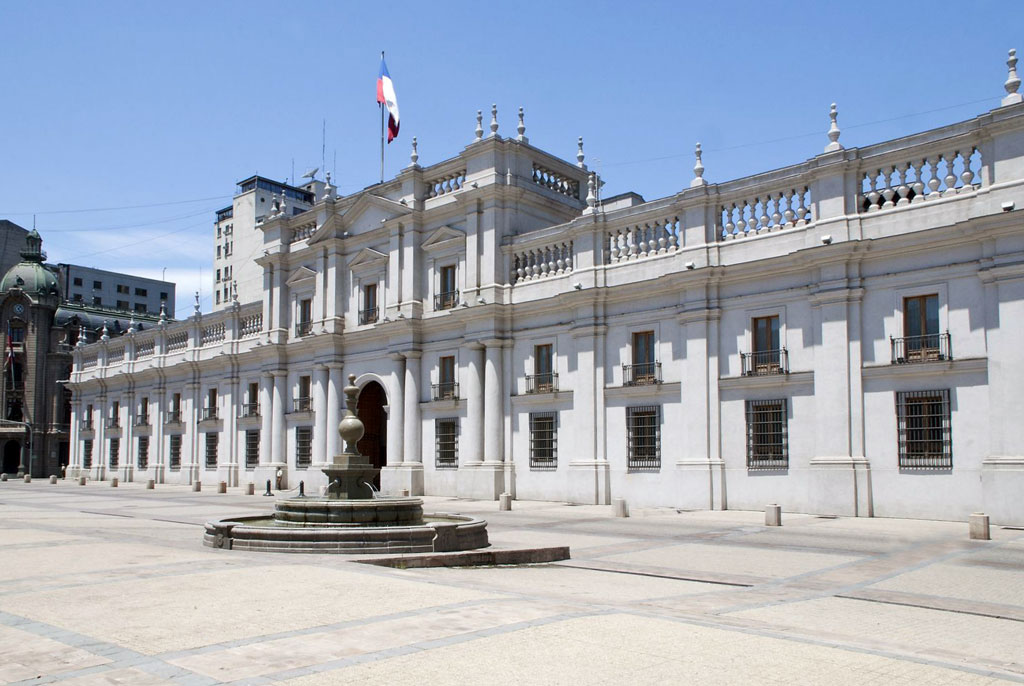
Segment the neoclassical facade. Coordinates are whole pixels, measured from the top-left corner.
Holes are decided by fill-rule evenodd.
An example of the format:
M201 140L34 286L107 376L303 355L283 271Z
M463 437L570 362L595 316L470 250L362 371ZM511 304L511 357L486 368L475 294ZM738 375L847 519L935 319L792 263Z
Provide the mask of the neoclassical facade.
M960 519L980 509L1000 523L1024 523L1024 403L1020 391L1024 363L1024 108L1011 72L1002 106L967 121L862 148L843 148L834 112L825 152L800 164L724 183L705 182L699 152L693 178L677 194L648 202L631 193L597 202L596 182L580 155L574 164L530 146L521 120L517 136L501 137L496 121L455 157L424 168L413 160L395 179L340 198L328 182L310 209L297 213L272 209L254 229L261 237L262 299L75 349L72 470L102 478L263 484L281 470L285 488L324 486L320 465L341 449L336 430L343 408L342 388L354 374L367 433L359 447L382 467L381 490L492 499L507 491L519 498L602 504L621 496L638 506L756 509L777 501L787 510L825 514Z

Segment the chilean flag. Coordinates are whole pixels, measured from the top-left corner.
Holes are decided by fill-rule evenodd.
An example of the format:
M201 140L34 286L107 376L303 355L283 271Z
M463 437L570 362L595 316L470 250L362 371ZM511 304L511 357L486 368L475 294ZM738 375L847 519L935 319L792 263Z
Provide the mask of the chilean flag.
M388 129L388 143L398 136L399 128L399 110L396 96L392 81L388 72L382 52L379 76L377 82L377 102L385 106L389 112Z

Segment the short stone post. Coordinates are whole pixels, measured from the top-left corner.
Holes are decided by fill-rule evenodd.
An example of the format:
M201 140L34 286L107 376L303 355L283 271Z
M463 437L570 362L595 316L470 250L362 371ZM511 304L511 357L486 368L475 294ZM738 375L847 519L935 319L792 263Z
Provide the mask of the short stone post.
M4 482L8 481L8 477L7 473L3 473L1 474L0 475L0 482Z
M146 489L149 490L154 490L155 488L155 479L149 479L146 484Z
M249 482L247 485L247 494L250 495L254 495L255 491L255 487L254 482Z
M990 540L990 530L989 515L977 512L969 515L969 538L976 540Z
M218 486L217 493L221 494L225 494L227 491L227 483L224 481L219 481Z
M110 487L118 487L119 481L117 477L112 477L110 485L112 486Z
M57 479L58 479L56 475L51 475L49 478L49 482L52 486L53 485L57 484Z
M201 482L199 481L195 481L192 485L192 491L195 492L200 492L201 490Z
M511 511L512 507L512 497L510 493L503 493L499 495L499 511Z
M269 478L266 483L266 492L262 495L267 496L272 496L273 494L271 488L271 481Z
M399 493L400 497L409 497L409 489L401 489Z
M613 515L618 518L626 518L630 516L629 513L628 503L625 498L612 498Z
M768 504L765 509L765 526L782 526L782 519L781 506L777 504Z
M30 474L25 474L23 479L25 483L30 483L32 479Z
M85 486L87 482L87 477L83 475L84 476L79 476L78 483L81 486Z

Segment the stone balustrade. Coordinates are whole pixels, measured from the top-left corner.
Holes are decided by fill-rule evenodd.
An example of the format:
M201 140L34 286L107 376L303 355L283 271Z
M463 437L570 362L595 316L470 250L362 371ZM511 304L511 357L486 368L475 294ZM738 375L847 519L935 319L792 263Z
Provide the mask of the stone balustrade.
M558 193L574 199L579 199L580 184L577 180L543 166L537 162L533 163L532 181L536 184Z
M513 284L547 277L569 273L573 270L573 242L569 240L541 247L517 251L513 255L511 280Z
M223 341L225 337L225 326L224 322L217 322L208 326L204 326L201 331L200 345L204 347L213 344Z
M171 334L169 334L167 338L167 345L166 349L168 353L183 350L188 346L188 331L182 331Z
M864 170L858 177L860 181L860 193L857 206L859 212L870 212L915 204L976 190L981 187L982 155L976 143L969 141L965 143L950 145L948 149L938 149L933 143L920 151L900 151L900 155L894 159L892 154L876 159L870 158L864 161Z
M678 215L666 217L609 230L606 235L607 247L605 258L607 265L629 260L674 252L680 247L680 227Z
M427 190L426 198L432 198L448 194L461 189L465 183L466 175L466 170L463 168L456 171L445 173L442 175L431 179L426 182Z
M716 215L719 221L717 234L720 240L732 240L805 225L813 221L811 208L811 192L809 186L802 184L780 190L773 190L721 204Z
M119 345L111 345L108 349L107 361L108 365L111 364L123 361L125 357L125 347L124 343Z
M155 337L139 341L136 345L135 354L136 359L148 357L154 354L155 348Z
M315 221L307 221L291 230L290 242L294 243L303 240L307 240L315 233L317 226Z
M258 335L262 329L262 322L263 318L262 313L256 313L251 315L245 316L240 319L239 334L239 338L248 338Z

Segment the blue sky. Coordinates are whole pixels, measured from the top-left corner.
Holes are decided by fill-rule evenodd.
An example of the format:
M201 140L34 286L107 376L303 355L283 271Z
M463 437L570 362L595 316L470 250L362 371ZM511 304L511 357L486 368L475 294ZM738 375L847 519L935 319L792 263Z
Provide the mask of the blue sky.
M208 309L214 210L228 204L236 181L255 173L282 180L321 164L321 132L326 119L326 159L342 192L351 193L378 180L380 115L374 100L380 50L385 50L402 114L401 134L388 148L387 176L407 164L411 136L418 136L421 165L452 157L472 140L476 110L499 106L500 135L514 135L516 109L523 105L531 144L574 160L577 136L584 136L588 163L606 179L606 195L632 189L650 199L675 193L692 178L694 141L702 141L707 180L724 181L802 161L823 151L830 102L838 102L843 145L864 145L971 117L1000 104L1007 48L1024 49L1024 2L935 2L913 5L878 2L791 3L775 2L442 2L345 3L341 2L0 2L0 132L0 216L28 227L35 218L50 259L130 272L178 281L178 316L191 312L191 293L200 286ZM145 206L91 213L82 209Z

